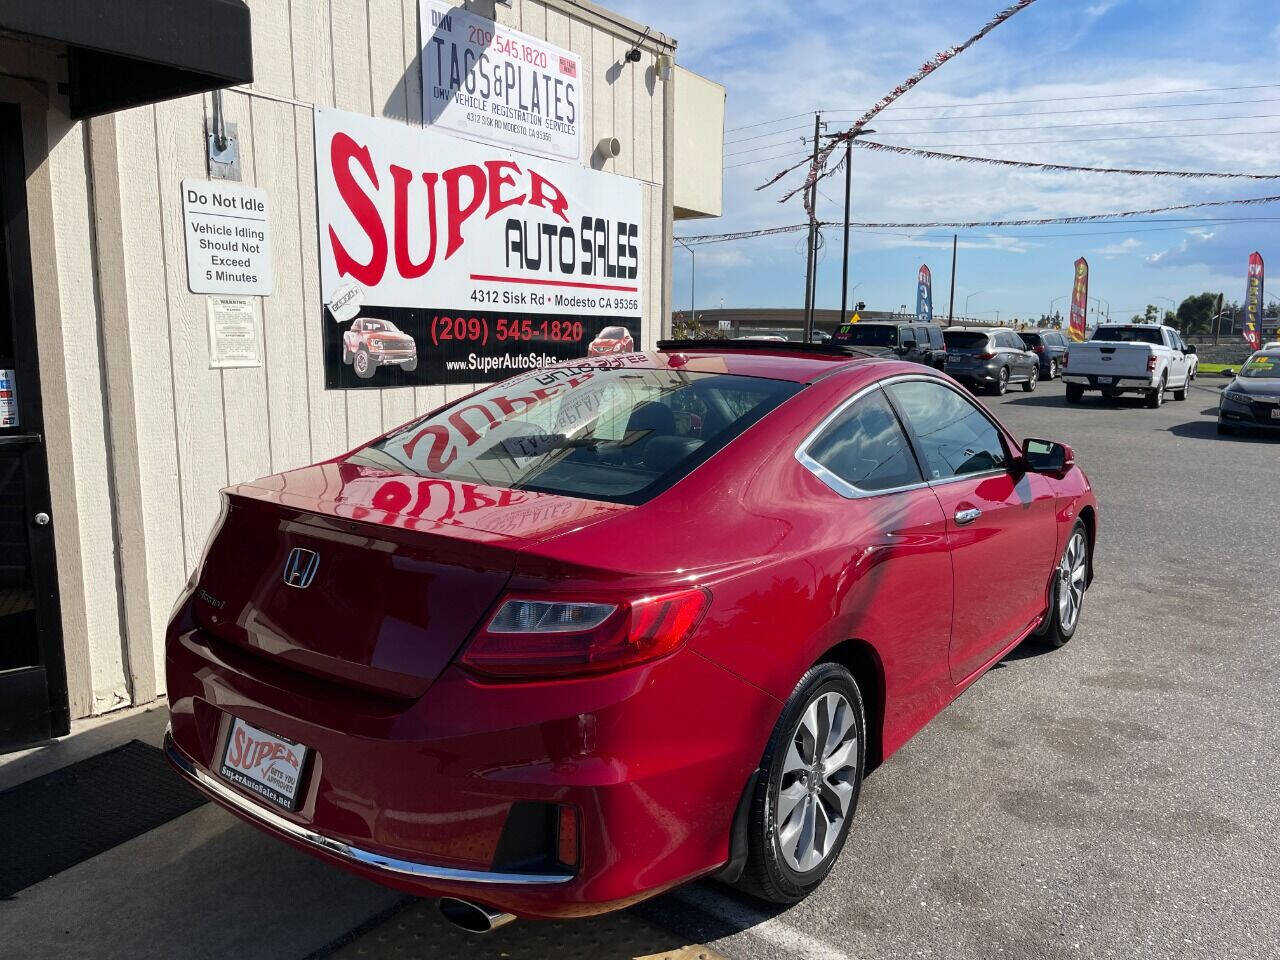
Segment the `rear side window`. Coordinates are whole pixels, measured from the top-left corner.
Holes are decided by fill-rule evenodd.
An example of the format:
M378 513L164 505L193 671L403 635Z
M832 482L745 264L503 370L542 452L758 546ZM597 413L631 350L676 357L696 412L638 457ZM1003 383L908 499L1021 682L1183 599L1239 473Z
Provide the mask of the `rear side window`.
M848 407L805 451L808 456L845 482L863 491L876 492L921 482L922 477L904 431L881 390L877 388Z
M352 454L351 462L423 476L624 503L642 503L677 481L801 388L795 383L753 377L589 363L527 373L491 387Z
M887 387L918 439L929 480L943 480L953 477L1004 469L1009 459L1000 432L974 404L942 384L928 381L904 381Z

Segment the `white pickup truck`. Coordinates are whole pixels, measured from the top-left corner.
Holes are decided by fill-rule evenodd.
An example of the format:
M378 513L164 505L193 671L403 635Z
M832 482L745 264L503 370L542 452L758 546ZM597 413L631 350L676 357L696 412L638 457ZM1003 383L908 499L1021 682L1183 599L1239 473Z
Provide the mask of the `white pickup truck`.
M1146 324L1106 324L1098 327L1088 341L1071 345L1063 361L1062 378L1066 385L1066 398L1069 403L1079 403L1085 391L1099 390L1104 397L1113 398L1124 393L1141 393L1148 407L1160 407L1167 391L1172 391L1175 400L1184 400L1196 370L1195 348L1184 343L1177 330L1169 326Z

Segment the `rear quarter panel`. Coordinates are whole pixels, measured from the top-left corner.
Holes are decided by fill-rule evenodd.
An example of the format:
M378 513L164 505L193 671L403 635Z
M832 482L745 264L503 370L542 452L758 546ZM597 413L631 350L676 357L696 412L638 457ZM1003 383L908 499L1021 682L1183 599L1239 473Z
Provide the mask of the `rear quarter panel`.
M769 694L775 706L743 756L742 777L757 763L773 724L801 675L835 646L853 639L873 648L884 677L883 756L887 756L948 702L953 694L947 664L951 606L951 572L941 509L931 491L850 502L827 487L793 458L802 440L837 404L871 380L890 372L919 374L920 365L896 362L861 365L808 387L658 498L597 526L535 546L518 565L510 590L556 587L587 593L602 587L637 589L694 583L710 588L714 601L691 643L694 650Z

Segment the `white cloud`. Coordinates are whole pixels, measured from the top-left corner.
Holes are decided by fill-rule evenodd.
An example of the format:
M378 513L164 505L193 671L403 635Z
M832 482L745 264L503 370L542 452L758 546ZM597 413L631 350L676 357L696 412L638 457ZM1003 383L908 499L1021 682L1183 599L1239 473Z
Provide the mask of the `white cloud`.
M1131 253L1143 245L1136 237L1131 236L1119 242L1114 242L1094 250L1094 253L1109 258Z

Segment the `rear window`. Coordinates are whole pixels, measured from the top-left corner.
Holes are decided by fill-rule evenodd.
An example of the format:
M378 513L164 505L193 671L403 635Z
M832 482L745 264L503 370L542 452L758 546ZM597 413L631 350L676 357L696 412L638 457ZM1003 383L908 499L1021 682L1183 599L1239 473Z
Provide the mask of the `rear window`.
M350 456L351 462L430 477L624 503L641 503L675 483L728 442L800 389L800 384L752 377L587 363L532 372L491 387L459 403L420 420Z
M898 345L898 329L894 326L879 326L860 324L846 324L838 328L833 338L836 343L878 347L890 347Z
M964 331L944 331L944 336L946 347L950 351L984 350L987 346L989 335L985 333Z
M1100 326L1094 333L1091 339L1097 341L1146 343L1159 346L1163 344L1160 327L1128 327Z
M1022 333L1019 335L1023 343L1028 347L1034 347L1043 343L1045 338L1038 334Z

